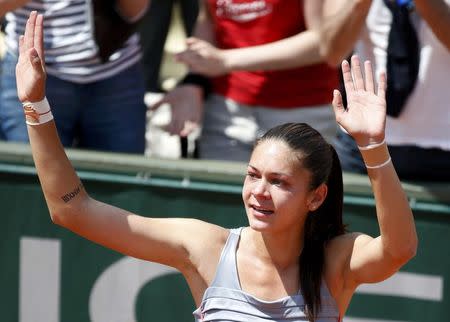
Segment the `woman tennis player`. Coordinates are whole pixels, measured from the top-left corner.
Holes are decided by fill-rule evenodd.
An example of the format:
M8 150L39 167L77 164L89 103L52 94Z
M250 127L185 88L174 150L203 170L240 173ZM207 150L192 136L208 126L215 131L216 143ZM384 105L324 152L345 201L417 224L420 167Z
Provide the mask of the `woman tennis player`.
M242 194L249 226L231 230L194 219L169 218L161 219L143 217L93 199L87 193L70 163L58 138L50 107L45 97L45 78L43 40L43 17L34 12L29 17L24 36L20 40L20 55L17 67L17 85L19 97L23 103L34 160L45 197L53 222L97 243L126 255L171 266L179 270L186 279L197 307L194 313L196 321L340 321L344 315L355 290L362 283L375 283L388 278L416 254L417 238L413 216L397 176L384 141L385 121L385 75L381 76L377 90L374 83L370 61L362 67L357 57L352 57L351 65L345 61L341 64L349 106L344 109L339 91L333 92L333 105L337 121L356 141L366 164L375 197L380 236L374 238L362 233L346 233L342 221L342 173L335 150L310 126L298 123L284 124L269 130L256 144L249 163Z

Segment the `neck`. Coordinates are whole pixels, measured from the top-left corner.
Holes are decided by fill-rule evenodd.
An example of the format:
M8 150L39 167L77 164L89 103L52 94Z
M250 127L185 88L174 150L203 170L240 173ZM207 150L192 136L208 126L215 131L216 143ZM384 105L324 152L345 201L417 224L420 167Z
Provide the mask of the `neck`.
M290 230L294 232L284 231L275 233L261 232L255 231L250 228L249 238L250 240L250 247L262 261L275 266L281 269L287 268L298 264L300 254L303 247L303 230Z

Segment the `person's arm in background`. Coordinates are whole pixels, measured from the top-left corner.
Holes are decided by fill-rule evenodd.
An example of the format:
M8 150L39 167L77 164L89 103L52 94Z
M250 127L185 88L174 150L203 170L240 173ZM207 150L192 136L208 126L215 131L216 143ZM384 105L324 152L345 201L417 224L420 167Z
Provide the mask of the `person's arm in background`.
M422 18L426 21L428 25L436 36L445 47L450 51L450 6L448 1L442 0L415 0L415 6L417 11Z
M28 3L31 0L0 0L0 17L3 17L7 12L12 11Z
M322 55L330 65L337 65L350 54L354 45L358 38L373 0L306 0L308 10L317 11L322 11L321 17L323 19L321 24L314 24L320 33L322 42L320 51ZM419 14L427 23L437 37L446 48L450 50L450 33L447 32L450 28L450 7L445 0L415 0L416 9Z
M202 121L203 108L204 102L204 90L199 84L187 83L181 83L176 87L170 91L159 101L150 107L154 111L164 104L169 104L172 108L171 122L166 126L165 130L174 135L187 136L199 127ZM212 19L207 8L207 4L204 0L199 2L199 12L193 33L193 37L212 44L215 44L214 28ZM195 72L190 69L189 73Z
M215 39L213 22L208 10L206 1L199 0L199 11L198 15L193 31L193 37L206 41L212 44L216 43Z
M150 0L117 0L117 10L123 18L131 22L138 21L146 12L150 5Z
M359 37L361 31L373 0L305 0L305 9L313 20L310 25L319 32L321 40L320 47L320 52L329 65L337 67L344 58L348 57L353 49L355 43Z
M217 76L222 75L239 70L253 71L262 70L279 70L311 65L325 61L320 54L320 35L316 30L312 30L310 23L313 19L308 18L309 11L305 10L305 16L306 24L308 29L296 35L274 42L257 46L223 50L215 47L213 42L202 40L194 36L188 40L188 49L178 55L178 59L189 66L192 71L198 73L208 76Z

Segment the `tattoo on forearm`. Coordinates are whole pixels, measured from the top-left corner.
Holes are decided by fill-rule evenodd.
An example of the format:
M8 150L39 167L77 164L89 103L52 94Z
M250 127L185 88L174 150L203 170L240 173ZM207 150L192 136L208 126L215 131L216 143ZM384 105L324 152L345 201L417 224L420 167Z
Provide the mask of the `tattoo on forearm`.
M82 183L80 181L80 184L72 191L62 196L61 199L66 203L67 203L78 195L84 188Z

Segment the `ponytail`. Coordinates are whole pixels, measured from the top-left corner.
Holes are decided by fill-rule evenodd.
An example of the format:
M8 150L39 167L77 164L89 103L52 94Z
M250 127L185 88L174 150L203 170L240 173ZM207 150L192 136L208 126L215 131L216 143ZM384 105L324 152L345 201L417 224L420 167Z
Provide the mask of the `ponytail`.
M304 238L303 249L300 258L300 286L307 308L306 313L309 321L313 322L320 310L321 303L320 298L325 256L325 247L328 241L334 237L342 234L346 231L342 221L343 193L343 187L342 172L338 156L334 148L330 144L330 148L332 155L332 163L330 173L327 180L328 192L324 201L320 207L315 211L309 213L304 225Z

